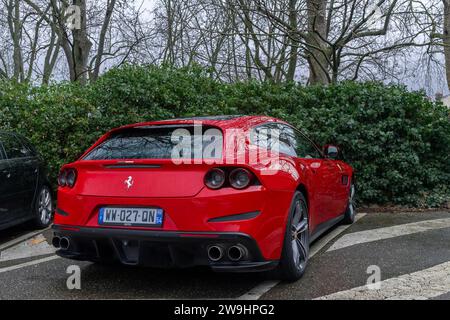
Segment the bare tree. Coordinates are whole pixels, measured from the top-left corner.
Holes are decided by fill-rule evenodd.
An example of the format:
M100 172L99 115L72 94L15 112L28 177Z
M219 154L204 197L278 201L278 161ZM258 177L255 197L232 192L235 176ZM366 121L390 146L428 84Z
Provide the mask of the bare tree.
M48 46L49 50L45 60L44 75L44 82L48 82L49 76L56 62L60 47L63 51L66 61L70 80L84 84L89 80L94 81L98 78L103 64L112 57L120 61L120 56L128 56L135 43L130 44L126 39L119 38L121 34L127 30L120 30L120 23L129 26L138 19L134 11L130 9L129 1L121 0L109 0L98 2L83 0L74 0L70 3L66 0L49 0L50 10L45 12L38 0L23 0L51 27L51 36ZM120 15L126 12L129 16L124 19L114 21L114 14ZM72 25L67 22L73 18L80 25ZM112 27L121 31L117 33L111 32ZM94 10L96 14L90 15ZM110 25L113 20L115 25Z
M444 11L443 9L442 33L433 32L432 37L442 40L442 44L444 49L445 67L447 81L447 85L450 91L450 0L442 0Z
M402 82L425 68L434 75L446 69L442 66L446 62L447 77L450 78L449 0L317 0L156 0L154 8L151 12L142 9L143 0L0 0L0 77L24 81L38 81L47 85L52 79L68 79L82 83L96 80L106 69L126 63L166 64L180 67L198 64L206 67L211 77L230 82L251 79L274 82L297 81L308 84L328 84L347 79L371 79ZM80 28L69 28L67 23L73 13L73 5L80 9Z

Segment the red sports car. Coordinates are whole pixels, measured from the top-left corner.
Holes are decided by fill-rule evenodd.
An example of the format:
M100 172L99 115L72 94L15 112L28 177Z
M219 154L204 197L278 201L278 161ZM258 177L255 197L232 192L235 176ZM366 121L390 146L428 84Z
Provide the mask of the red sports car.
M58 200L55 215L53 245L58 248L57 254L63 257L103 263L118 261L124 264L164 267L208 266L217 271L263 271L274 269L279 279L294 280L303 276L307 262L310 243L325 231L339 222L352 223L355 219L353 168L338 159L338 148L329 144L321 150L305 135L284 121L264 116L217 116L211 117L178 119L134 124L114 129L103 136L76 161L62 167L58 180Z

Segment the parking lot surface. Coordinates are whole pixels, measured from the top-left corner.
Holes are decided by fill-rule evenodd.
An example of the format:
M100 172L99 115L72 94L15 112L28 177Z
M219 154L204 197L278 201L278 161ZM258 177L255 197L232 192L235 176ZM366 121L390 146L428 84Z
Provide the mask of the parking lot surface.
M54 249L50 246L52 234L50 229L15 244L13 240L33 231L17 229L0 233L0 249L6 243L14 244L2 250L0 258L0 299L191 299L450 299L450 212L441 211L421 213L375 213L359 215L357 222L350 227L338 226L325 235L312 245L310 262L307 271L302 279L293 283L278 282L260 274L213 273L207 269L163 270L113 265L104 265L67 260L54 256ZM71 266L79 266L81 289L69 289L66 282L71 275Z

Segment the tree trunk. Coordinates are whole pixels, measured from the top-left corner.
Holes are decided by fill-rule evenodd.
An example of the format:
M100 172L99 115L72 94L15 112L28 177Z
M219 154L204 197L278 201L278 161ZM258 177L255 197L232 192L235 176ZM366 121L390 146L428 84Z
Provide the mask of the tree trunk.
M52 28L52 31L50 39L49 47L47 50L44 62L43 76L42 83L46 85L49 84L50 78L52 74L57 58L59 54L60 46L60 38L56 39L56 33Z
M92 45L91 41L89 39L87 34L86 11L86 0L74 0L72 4L79 6L81 14L80 21L81 28L72 30L73 42L73 61L75 74L75 78L74 80L83 84L87 83L88 67L87 69L89 55Z
M93 81L97 80L98 77L100 72L100 67L102 63L102 59L104 52L104 47L106 35L111 19L113 13L116 0L109 0L107 6L107 11L105 16L100 34L98 48L95 63L93 75L92 79Z
M7 17L9 29L13 45L13 53L14 73L13 77L15 81L22 82L24 79L24 71L22 54L21 43L22 30L20 13L19 0L10 1L7 5Z
M309 81L310 84L328 84L330 83L328 55L328 45L324 40L328 38L327 31L326 8L327 0L308 0L307 4L308 12L308 32L306 42L307 40L307 58L310 72Z
M166 64L172 65L175 63L174 54L174 47L175 43L174 38L174 16L175 18L174 12L173 14L174 9L172 6L172 2L173 1L169 0L165 3L165 7L167 16L167 37L166 46L164 52L163 63Z
M450 0L443 0L444 4L444 35L443 39L444 47L444 51L446 70L446 75L448 88L450 89Z
M76 75L74 61L73 56L72 45L67 32L65 24L65 11L67 8L67 3L63 2L58 6L59 3L58 0L50 0L52 8L52 19L48 19L48 22L52 28L52 30L56 32L58 36L60 45L63 50L66 59L69 72L70 80L72 82L76 81ZM34 9L42 15L45 14L40 11L39 7L30 0L26 0Z
M294 81L295 77L296 68L297 68L298 57L298 53L299 41L296 41L295 33L298 27L297 22L297 12L296 10L297 0L289 0L289 22L291 35L290 44L291 45L288 62L288 68L286 78L287 81Z

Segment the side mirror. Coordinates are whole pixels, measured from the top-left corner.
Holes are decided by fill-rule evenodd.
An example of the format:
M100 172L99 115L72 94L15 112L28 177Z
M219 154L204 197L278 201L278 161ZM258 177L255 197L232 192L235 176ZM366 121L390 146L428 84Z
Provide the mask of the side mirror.
M339 154L339 148L333 145L325 145L324 148L324 155L328 158L333 159L337 159Z

